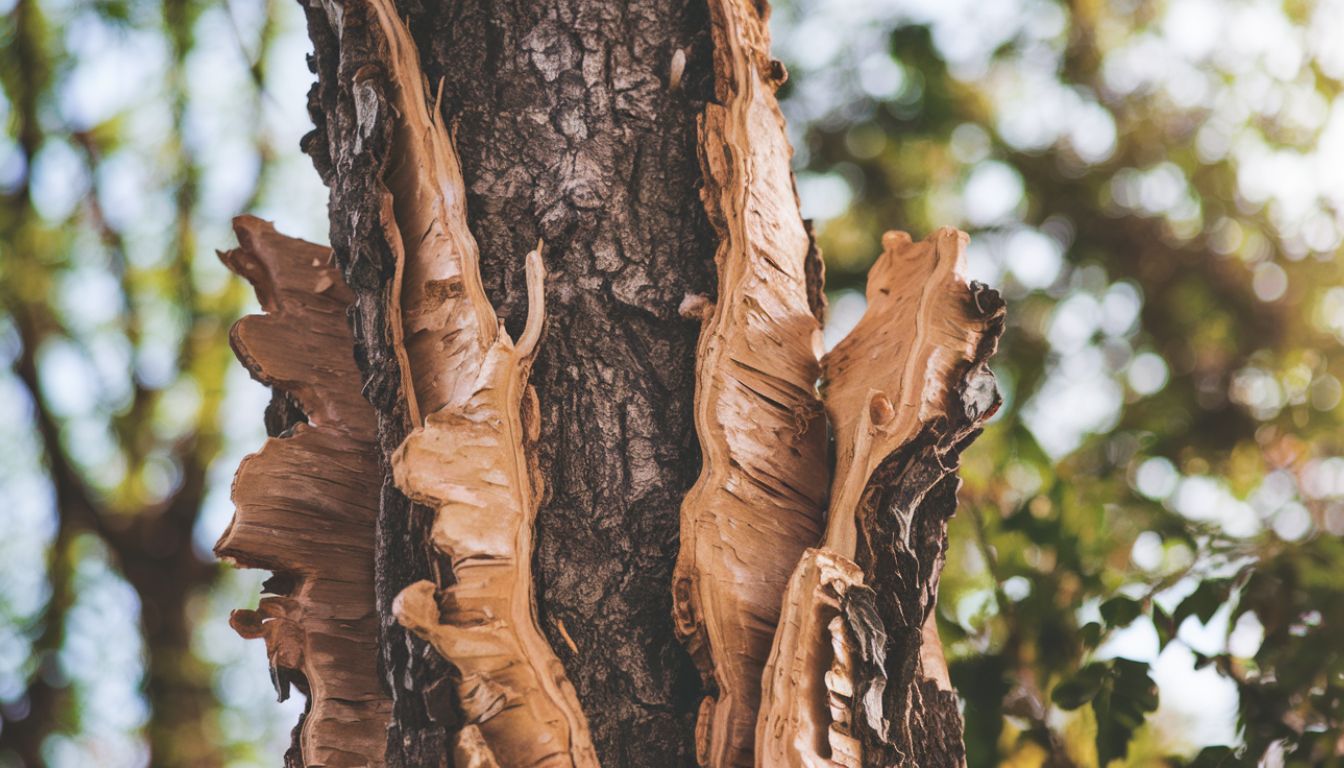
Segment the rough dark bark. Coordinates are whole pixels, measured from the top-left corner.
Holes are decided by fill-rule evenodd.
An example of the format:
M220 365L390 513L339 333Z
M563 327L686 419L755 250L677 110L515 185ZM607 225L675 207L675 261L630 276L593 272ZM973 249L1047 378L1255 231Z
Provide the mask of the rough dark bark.
M481 270L490 299L515 336L526 312L522 257L540 239L546 240L548 326L532 376L541 404L540 464L549 489L538 516L535 561L539 620L580 695L600 758L607 766L684 765L693 763L693 718L700 695L698 676L673 634L669 586L676 551L680 501L699 467L691 425L693 361L698 325L676 312L685 294L709 291L714 245L698 195L695 120L709 86L708 21L699 1L616 4L595 0L538 3L513 1L404 4L433 93L442 81L442 113L454 132L468 191L469 221L481 251ZM380 414L380 445L388 455L405 437L405 414L385 310L395 262L377 230L380 181L387 159L386 89L376 36L358 3L347 3L336 13L308 8L319 82L309 98L316 129L305 145L331 191L331 239L356 298L353 320L366 395ZM377 577L385 671L396 702L388 765L438 765L446 763L445 730L452 727L452 702L441 700L447 666L390 620L390 601L405 586L435 571L425 541L426 511L412 507L388 484L380 511ZM677 89L668 88L672 59L678 49L686 51L686 68Z
M676 311L685 295L709 290L714 245L699 200L695 120L702 106L693 100L708 74L707 22L701 2L510 1L425 4L422 24L412 15L412 29L427 30L425 67L432 83L443 76L445 113L458 122L457 142L468 190L469 219L480 246L487 291L512 330L520 328L525 306L521 255L540 237L548 246L548 327L532 377L541 402L540 465L551 490L538 515L536 565L540 619L580 695L600 758L607 765L666 765L691 763L691 717L699 698L696 678L672 631L669 585L682 498L699 464L691 427L694 351L699 328ZM680 91L668 89L670 64L678 48L690 52Z

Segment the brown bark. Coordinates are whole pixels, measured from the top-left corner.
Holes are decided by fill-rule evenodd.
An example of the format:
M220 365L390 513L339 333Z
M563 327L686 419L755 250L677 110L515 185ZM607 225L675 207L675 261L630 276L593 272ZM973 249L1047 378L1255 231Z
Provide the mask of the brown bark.
M867 312L853 332L823 361L827 406L867 420L874 428L863 488L852 520L857 529L856 562L863 570L882 627L865 641L856 622L846 621L859 646L882 650L886 663L855 683L855 718L866 765L961 766L965 761L961 719L938 639L933 611L947 546L947 521L955 511L960 453L999 406L999 396L987 362L996 349L1004 324L1004 304L995 291L963 279L965 234L944 228L919 244L898 232L884 236L884 253L869 273ZM893 386L886 394L874 394L873 385L888 382Z
M240 465L232 488L237 514L216 545L215 554L240 566L273 570L258 609L235 611L230 622L242 636L265 638L274 683L282 701L293 683L310 699L295 740L294 758L306 766L380 766L383 761L385 730L390 708L377 674L376 616L373 597L373 543L379 488L374 413L358 391L352 339L344 318L352 296L331 262L329 249L278 235L268 223L245 216L234 222L241 248L220 255L228 267L252 283L266 315L244 317L234 326L230 339L236 353L256 379L271 386L285 414L273 409L267 425L273 437Z
M755 6L736 0L710 0L714 61L714 102L707 104L700 125L700 154L705 186L701 195L719 240L717 301L699 310L704 322L697 354L696 429L704 457L701 475L682 507L681 549L672 586L679 633L697 661L711 694L702 700L697 727L697 760L707 766L752 766L763 668L775 633L782 597L794 563L821 534L828 476L825 417L814 385L819 374L820 326L814 310L820 277L809 274L810 239L800 215L789 164L792 154L774 92L783 79L783 67L769 59L767 22Z
M956 456L997 402L984 363L1002 326L998 298L955 277L962 242L949 230L919 246L892 234L870 281L868 316L822 367L840 463L827 466L817 392L821 263L798 213L774 89L785 75L768 54L765 4L667 2L407 0L394 10L385 0L331 1L308 9L318 80L309 102L317 128L304 143L330 188L334 255L353 291L353 341L364 393L373 407L382 484L374 551L382 672L393 702L386 754L388 765L587 763L586 734L602 763L625 766L792 764L961 764L960 724L930 618L955 487ZM673 582L677 622L704 674L703 687L673 631ZM829 533L819 538L827 478L832 478ZM703 477L679 511L700 463L692 426L704 455ZM696 326L678 310L705 320L696 357ZM703 700L697 749L691 724ZM756 713L764 670L766 711Z
M467 188L468 220L480 248L482 279L487 295L513 334L523 327L522 255L540 239L545 239L547 327L531 377L539 400L541 432L536 453L549 490L538 511L534 568L539 623L578 691L599 757L609 765L685 765L692 761L692 715L700 697L694 669L674 637L668 586L677 545L678 507L698 468L691 428L692 364L696 327L676 312L685 294L705 292L713 248L695 186L695 95L705 87L708 68L707 23L698 3L612 5L598 0L541 4L518 2L405 5L432 93L442 85L442 114L454 131ZM346 3L335 28L324 11L309 12L319 80L312 102L318 129L306 144L332 190L332 243L357 297L354 319L366 393L379 413L381 446L388 456L406 435L407 419L387 308L397 259L377 228L392 131L387 64L363 4ZM378 583L386 674L396 703L388 760L393 765L441 765L455 715L444 663L387 620L392 598L410 582L433 577L425 511L410 509L399 492L386 488L379 520ZM668 88L669 65L676 50L690 51L678 90Z
M995 292L961 278L965 234L947 228L916 244L904 233L886 233L883 254L869 273L865 316L822 362L823 397L835 436L837 455L826 535L819 549L807 552L791 582L782 620L791 629L776 636L758 733L767 765L800 765L829 760L848 766L960 766L965 762L961 720L941 652L932 615L946 546L946 522L955 509L958 455L999 404L993 377L987 366L1003 328L1003 304Z
M432 113L413 40L388 0L371 0L387 53L395 127L381 226L397 260L389 319L412 431L390 459L396 487L409 498L434 510L430 541L449 571L407 586L395 599L392 610L398 621L428 643L453 666L457 701L466 725L454 743L472 746L482 761L507 765L597 765L585 719L571 684L537 625L531 566L535 518L543 482L530 450L539 430L536 394L527 381L545 320L543 263L539 246L527 255L528 316L516 343L503 328L480 283L478 248L467 226L461 168L441 117Z

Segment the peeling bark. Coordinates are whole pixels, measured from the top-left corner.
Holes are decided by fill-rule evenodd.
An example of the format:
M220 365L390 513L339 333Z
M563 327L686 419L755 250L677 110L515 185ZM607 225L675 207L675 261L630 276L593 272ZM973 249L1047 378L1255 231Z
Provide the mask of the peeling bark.
M893 234L870 282L870 311L845 346L818 363L823 268L797 207L774 90L786 75L769 57L764 3L729 0L612 4L596 0L314 0L308 11L318 83L309 100L317 130L304 143L331 190L332 246L355 296L351 320L364 394L374 407L381 488L375 561L383 671L393 702L387 765L596 764L628 766L749 765L960 763L960 724L936 640L931 611L955 492L956 457L995 402L984 364L1000 328L997 298L954 277L961 244L954 235L915 246ZM835 429L841 466L832 477L824 445L827 416ZM521 256L543 237L551 273L543 287L540 254ZM676 636L682 635L704 674L700 683ZM814 388L819 373L827 385L824 410ZM695 740L690 726L697 701L703 710ZM828 495L832 530L821 538Z
M535 303L526 329L516 345L501 331L481 356L466 349L453 369L470 387L429 415L423 427L414 430L392 459L397 486L416 502L437 508L432 538L449 563L456 583L441 589L428 580L406 587L393 606L398 620L436 648L458 670L457 693L467 724L475 729L494 759L507 766L575 765L597 766L584 717L572 687L537 625L532 595L530 566L539 477L525 449L538 429L535 394L525 382L543 320L541 255L536 250L529 255L530 283ZM471 309L466 301L443 302L442 312L447 316Z
M230 623L244 637L264 637L277 691L283 701L293 684L309 697L308 707L296 735L299 760L313 766L382 766L390 704L377 676L377 627L373 588L373 538L378 505L378 461L373 410L361 395L345 314L352 298L325 248L277 234L271 224L245 216L234 221L241 248L220 255L225 264L252 284L266 315L244 317L232 328L231 341L236 354L256 379L274 388L282 416L269 420L272 434L260 451L243 460L233 485L236 516L216 545L215 554L240 566L274 570L258 610L235 610Z
M544 237L548 264L546 330L531 377L543 418L536 453L548 486L537 514L533 578L539 622L585 706L596 751L608 765L655 766L689 763L699 683L692 664L674 635L669 584L677 547L678 507L699 466L690 422L696 326L676 315L683 295L706 292L714 245L696 192L695 121L709 84L708 26L700 0L619 4L596 0L402 0L397 13L408 21L439 112L450 122L465 179L470 226L480 247L482 283L497 313L515 333L524 326L523 253ZM309 99L316 128L304 145L331 190L331 240L356 297L353 320L364 390L378 414L380 446L385 459L402 443L410 422L390 317L391 285L399 284L397 260L382 228L384 179L391 169L393 123L386 48L366 2L310 2L308 16L318 82ZM385 676L396 704L387 749L389 766L448 764L461 714L441 657L391 619L392 599L410 582L434 578L437 556L428 542L432 511L410 503L388 482L379 515L376 574ZM686 59L678 89L668 88L670 60L678 49Z
M707 103L700 124L700 157L705 180L702 197L718 238L718 298L712 306L689 302L683 308L704 318L697 355L696 428L703 456L701 475L682 506L681 547L674 577L674 605L678 632L697 662L711 695L702 699L697 728L697 760L704 766L751 766L762 672L776 628L782 597L794 562L820 537L827 480L825 419L817 395L820 301L818 260L799 212L790 166L791 151L774 93L783 78L782 67L769 59L765 8L738 0L712 0L709 4L714 47L714 102Z
M395 210L390 210L385 176L390 169L394 129L388 45L369 2L312 1L304 5L315 52L309 61L319 80L310 92L308 110L316 129L304 137L303 146L329 189L330 235L335 258L355 296L350 316L363 395L376 412L380 489L375 544L375 585L381 670L394 707L386 738L388 768L452 765L450 730L460 723L447 663L430 647L407 631L392 615L392 604L401 590L415 581L434 577L430 536L433 511L411 503L392 483L390 457L408 434L411 422L402 373L408 366L401 337L400 312L392 308L400 299L400 287L405 265L390 239L397 232Z
M783 601L784 612L763 677L761 709L758 722L756 764L774 766L793 765L826 766L828 756L837 764L852 768L858 765L858 744L851 734L851 718L854 675L849 637L836 621L842 618L844 602L851 589L862 589L863 573L851 560L822 549L807 549L790 579Z
M614 3L596 0L401 0L434 93L442 78L442 111L451 126L465 177L470 227L480 247L482 279L495 310L517 334L527 315L523 254L544 238L548 275L546 283L547 326L530 379L537 392L542 422L536 453L547 487L537 515L533 570L539 622L580 697L600 760L610 766L691 765L694 713L701 696L699 679L689 657L675 637L669 584L678 546L679 505L698 472L699 456L692 428L694 350L699 326L677 315L684 295L708 293L715 244L700 200L695 125L710 86L709 33L703 0ZM685 61L676 87L671 86L677 51Z
M526 381L544 322L544 268L539 247L527 256L529 311L526 326L516 344L503 328L481 286L476 245L467 226L462 175L442 119L429 106L413 41L389 1L372 0L371 5L387 47L391 103L395 116L381 223L398 265L390 305L393 338L413 430L391 458L394 483L411 500L435 510L430 538L452 572L406 586L392 605L398 621L434 647L453 666L457 700L467 725L474 727L494 759L507 766L597 765L584 716L563 668L536 625L531 572L533 528L542 483L528 449L540 428L536 397Z
M857 326L822 362L823 399L835 434L837 457L826 535L820 552L809 552L793 575L782 623L790 629L776 638L758 732L763 765L959 766L964 763L960 718L937 640L933 611L946 543L946 522L955 509L958 456L1000 402L986 361L994 351L1003 326L1003 304L995 292L961 277L965 234L945 228L919 244L894 231L884 236L884 253L869 273L867 310ZM838 611L844 631L833 652L831 637L821 633L815 616L827 606L814 585L817 557L854 562L863 579L848 583ZM814 703L827 682L835 710L825 724L794 701L801 697ZM830 665L844 656L851 680L838 681Z

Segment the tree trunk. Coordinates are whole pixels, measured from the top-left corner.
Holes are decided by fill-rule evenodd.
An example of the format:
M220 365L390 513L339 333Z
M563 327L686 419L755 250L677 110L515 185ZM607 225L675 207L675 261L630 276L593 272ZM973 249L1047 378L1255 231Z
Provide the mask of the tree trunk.
M798 211L775 90L787 75L768 55L767 6L738 0L678 1L325 0L307 7L315 73L306 149L329 187L333 256L351 292L322 279L293 279L295 304L261 298L272 314L347 296L362 393L374 409L380 484L370 590L378 618L379 666L390 700L385 753L347 741L339 758L398 766L481 765L672 766L961 764L960 720L933 629L933 605L954 498L956 457L997 403L985 363L1003 323L997 297L958 278L965 238L948 229L920 244L892 234L874 275L862 333L820 358L821 263ZM267 639L275 667L302 678L316 705L339 694L329 683L341 666L317 663L312 585L343 577L327 563L292 564L220 541L240 561L297 572L301 582L282 584L289 612L244 617L241 630ZM281 376L282 356L251 360L254 374L281 390L317 431L355 434L308 392L341 363L313 358L307 375ZM298 274L324 260L291 240L269 262ZM826 421L835 430L840 468L825 457ZM252 257L228 259L266 294L265 284L244 268ZM307 742L290 754L309 762L317 746Z
M505 3L432 3L405 7L432 90L442 89L442 113L456 131L472 231L480 245L482 276L489 298L515 334L525 313L521 258L538 239L546 241L548 326L532 377L540 403L542 434L536 451L549 490L537 516L535 567L538 620L583 700L598 756L609 765L683 765L691 762L693 721L700 691L692 665L673 634L670 585L682 495L694 480L699 461L690 419L697 325L677 315L684 296L707 291L714 247L697 191L696 120L708 76L707 19L699 2L613 4L597 0L542 4L519 0ZM339 41L322 9L309 12L319 78L312 109L318 128L307 147L332 188L332 243L358 297L356 319L368 391L382 419L383 448L390 453L405 436L397 363L383 324L393 260L364 222L377 221L381 203L373 183L386 161L387 145L362 134L349 75L380 61L355 3L346 4ZM384 657L398 712L389 749L390 764L423 765L443 751L445 722L432 723L431 693L444 669L422 646L385 620ZM399 493L387 491L380 519L378 593L383 608L409 582L430 576L422 511L411 513ZM680 90L668 89L669 70L676 50L691 50Z

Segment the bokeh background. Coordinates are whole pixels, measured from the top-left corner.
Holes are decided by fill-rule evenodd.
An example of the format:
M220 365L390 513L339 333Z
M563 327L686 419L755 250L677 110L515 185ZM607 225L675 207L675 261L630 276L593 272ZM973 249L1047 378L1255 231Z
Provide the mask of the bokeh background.
M971 766L1225 765L1332 765L1344 732L1344 405L1344 276L1339 259L1344 221L1344 3L1339 0L792 0L778 4L771 26L791 77L781 94L796 149L799 192L826 254L833 344L862 312L864 273L888 227L923 235L943 223L969 230L971 276L1002 288L1011 310L996 368L1007 403L971 450L938 611L956 682L965 698ZM299 148L310 81L300 7L288 0L0 0L0 652L0 766L277 766L302 702L275 703L260 643L241 641L226 625L228 609L255 601L261 575L218 565L208 551L231 514L227 488L239 457L261 443L264 393L231 358L225 329L252 306L251 293L220 267L212 250L231 246L230 216L251 210L294 235L325 242L325 191Z

